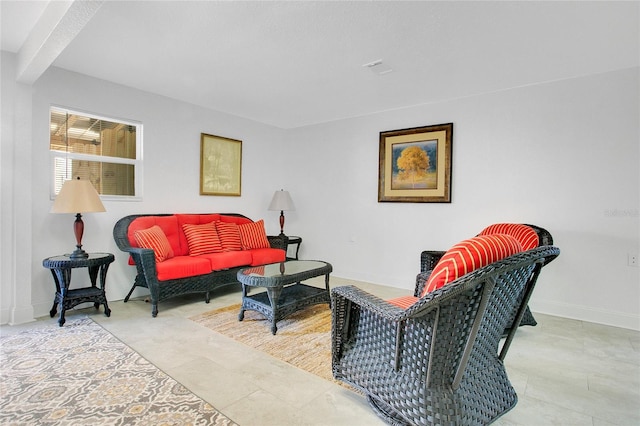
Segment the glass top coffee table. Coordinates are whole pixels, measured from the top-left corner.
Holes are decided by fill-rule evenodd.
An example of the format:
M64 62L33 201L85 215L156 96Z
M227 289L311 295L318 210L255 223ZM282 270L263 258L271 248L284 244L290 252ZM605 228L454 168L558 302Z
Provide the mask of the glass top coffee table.
M291 314L312 305L326 303L330 304L329 275L332 271L332 267L329 263L322 261L298 260L291 260L283 262L241 269L237 274L238 281L242 284L242 303L239 315L239 321L243 321L245 310L254 310L264 315L272 323L271 332L275 335L277 331L277 322ZM303 283L300 281L325 275L325 288L314 287ZM250 287L264 287L267 291L254 294L249 294Z

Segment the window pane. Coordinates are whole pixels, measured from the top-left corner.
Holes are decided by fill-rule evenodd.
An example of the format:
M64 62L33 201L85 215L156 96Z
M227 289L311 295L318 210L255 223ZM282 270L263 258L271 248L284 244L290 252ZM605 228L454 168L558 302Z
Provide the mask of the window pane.
M71 113L61 109L51 108L50 137L50 149L72 153L78 153L102 156L108 156L132 159L136 159L136 126Z
M135 196L135 169L134 165L103 162L72 160L72 171L71 176L75 178L79 177L84 180L90 180L99 193L105 195L114 195Z
M141 183L142 165L141 153L143 128L141 123L97 116L54 106L50 110L50 150L52 161L53 176L51 195L52 199L58 194L65 180L78 178L89 180L94 186L99 194L130 199L141 199L142 193Z

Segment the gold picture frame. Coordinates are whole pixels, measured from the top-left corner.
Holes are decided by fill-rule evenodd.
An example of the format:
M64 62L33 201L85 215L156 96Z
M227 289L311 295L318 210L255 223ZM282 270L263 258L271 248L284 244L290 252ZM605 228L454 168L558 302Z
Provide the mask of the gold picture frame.
M237 196L241 195L242 146L242 141L208 134L202 133L201 138L200 173L200 195Z
M398 130L380 132L379 163L378 202L451 203L452 141L453 123L442 124Z

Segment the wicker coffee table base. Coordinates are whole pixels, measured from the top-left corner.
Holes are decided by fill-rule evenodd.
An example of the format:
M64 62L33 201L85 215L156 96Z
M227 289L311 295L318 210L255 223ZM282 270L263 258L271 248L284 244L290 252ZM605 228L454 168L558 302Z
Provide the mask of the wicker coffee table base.
M331 305L330 298L329 277L332 267L329 263L321 261L305 261L292 260L284 262L251 268L246 268L238 272L237 276L243 287L242 296L242 303L238 318L242 322L246 310L257 311L266 317L271 323L271 331L274 336L277 331L277 322L292 314L309 306L326 303ZM325 288L316 287L302 283L301 281L325 275ZM249 294L251 287L264 287L266 291Z
M325 289L310 286L301 283L281 288L267 288L267 291L244 297L239 315L239 321L244 320L244 310L253 310L261 313L272 323L271 332L275 335L277 331L277 322L294 313L305 308L313 305L325 303L330 304L330 293Z

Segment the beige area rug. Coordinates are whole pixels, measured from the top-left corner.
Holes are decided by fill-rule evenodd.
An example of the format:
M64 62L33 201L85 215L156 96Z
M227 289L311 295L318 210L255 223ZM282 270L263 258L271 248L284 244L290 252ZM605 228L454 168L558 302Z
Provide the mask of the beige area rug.
M68 321L62 328L56 324L0 337L0 425L231 425L235 423L139 355L89 318Z
M328 380L335 381L332 376L331 361L331 311L326 304L314 305L293 314L277 323L278 330L275 336L271 333L271 323L261 314L251 310L246 311L242 322L238 321L238 315L241 304L237 304L195 316L190 319L210 329L220 333L246 345L264 352L283 361Z

